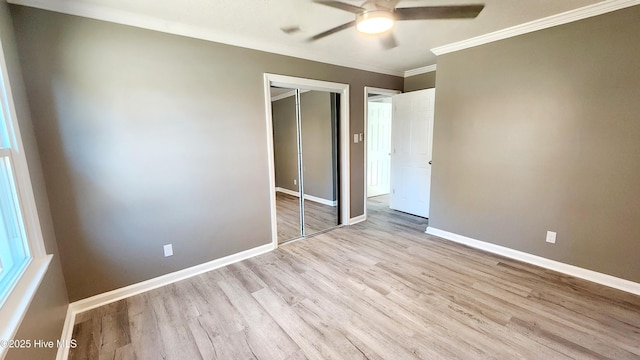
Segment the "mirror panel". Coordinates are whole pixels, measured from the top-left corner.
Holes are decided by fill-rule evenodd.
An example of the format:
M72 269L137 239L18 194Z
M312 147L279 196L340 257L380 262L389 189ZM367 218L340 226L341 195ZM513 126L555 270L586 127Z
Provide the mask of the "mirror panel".
M337 128L339 112L338 108L339 94L319 91L307 91L300 94L300 113L304 199L304 213L303 222L305 235L310 235L336 227L339 223L338 204L338 137Z
M278 99L272 102L272 111L276 196L277 235L279 243L301 237L302 233L299 187L299 170L298 131L295 89L290 89L271 87L271 93L272 99Z
M298 91L299 104L296 104L296 89L271 87L274 152L277 230L278 242L280 243L332 229L339 224L338 150L339 94L320 91Z

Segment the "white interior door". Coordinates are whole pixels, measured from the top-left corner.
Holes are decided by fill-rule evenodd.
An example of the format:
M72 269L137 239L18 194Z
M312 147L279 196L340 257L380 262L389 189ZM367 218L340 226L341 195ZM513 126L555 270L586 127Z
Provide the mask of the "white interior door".
M392 130L391 185L390 208L424 217L429 217L431 170L430 164L432 149L434 112L435 89L428 89L393 96L393 111Z
M391 164L390 158L391 146L391 136L392 104L389 102L368 102L367 127L367 196L370 197L389 194L391 190L390 178Z

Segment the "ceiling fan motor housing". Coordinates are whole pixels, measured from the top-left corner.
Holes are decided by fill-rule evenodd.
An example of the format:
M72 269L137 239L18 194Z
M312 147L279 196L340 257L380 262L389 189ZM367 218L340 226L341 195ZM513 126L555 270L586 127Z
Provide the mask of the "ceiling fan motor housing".
M365 11L356 15L356 26L358 30L364 33L373 34L385 32L392 28L395 22L395 18L392 10L384 9L374 9Z

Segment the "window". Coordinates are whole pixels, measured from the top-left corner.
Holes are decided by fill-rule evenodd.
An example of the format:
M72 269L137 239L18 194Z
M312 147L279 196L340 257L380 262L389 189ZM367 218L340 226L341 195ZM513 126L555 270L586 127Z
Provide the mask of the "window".
M11 149L3 143L0 149L0 306L1 306L18 278L19 278L30 259L24 228L21 221L21 214L17 199L17 194L14 177L12 169Z
M8 71L5 60L3 45L0 41L0 340L8 340L13 338L44 275L53 256L45 254L43 240L25 155L23 151L14 104L8 77ZM0 347L0 359L4 357L7 348Z

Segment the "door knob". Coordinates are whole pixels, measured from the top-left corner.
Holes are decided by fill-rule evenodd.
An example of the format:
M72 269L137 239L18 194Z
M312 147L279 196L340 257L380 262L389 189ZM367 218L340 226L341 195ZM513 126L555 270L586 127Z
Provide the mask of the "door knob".
M432 163L432 161L429 161L429 165L433 164Z

